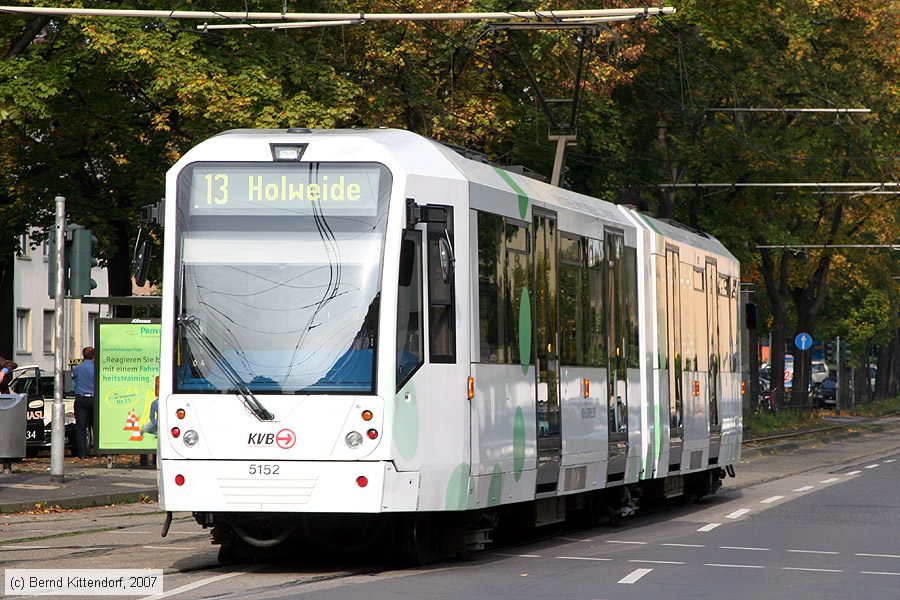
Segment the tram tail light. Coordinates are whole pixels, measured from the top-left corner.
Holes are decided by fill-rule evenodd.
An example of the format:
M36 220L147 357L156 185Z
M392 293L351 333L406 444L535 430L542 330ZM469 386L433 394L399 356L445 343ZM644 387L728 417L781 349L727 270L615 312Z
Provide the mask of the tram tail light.
M746 380L742 380L741 385L741 394L744 395L746 394Z
M174 479L175 483L179 486L183 486L185 482L185 477L181 474L177 474Z
M181 429L177 427L173 427L171 430L171 434L173 438L178 438L181 434Z
M359 487L363 488L367 486L368 484L368 480L366 476L360 476L356 477L356 482Z
M694 380L696 381L693 381L693 394L696 398L700 396L700 383L698 380Z
M582 380L582 393L584 398L588 398L590 395L590 381L587 377Z
M474 377L470 376L467 379L467 398L470 400L474 398L475 392L474 381Z
M367 436L371 439L373 440L377 438L379 434L377 430L373 429L369 429L367 432Z

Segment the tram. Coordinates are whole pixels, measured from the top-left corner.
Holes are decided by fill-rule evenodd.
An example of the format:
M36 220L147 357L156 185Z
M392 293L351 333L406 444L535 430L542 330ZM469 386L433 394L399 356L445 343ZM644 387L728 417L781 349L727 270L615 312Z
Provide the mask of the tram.
M223 562L240 550L270 547L296 537L357 545L388 532L413 555L481 549L498 524L537 525L559 521L574 513L615 517L632 512L639 497L710 494L741 458L741 380L738 321L739 262L710 235L470 159L435 141L402 130L294 130L233 130L216 136L189 150L167 174L160 395L159 492L164 511L188 511L214 534Z

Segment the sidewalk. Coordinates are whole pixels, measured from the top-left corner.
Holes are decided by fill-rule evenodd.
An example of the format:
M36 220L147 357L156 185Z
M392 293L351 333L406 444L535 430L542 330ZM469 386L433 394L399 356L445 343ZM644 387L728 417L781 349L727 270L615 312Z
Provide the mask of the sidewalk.
M66 457L64 472L65 481L61 483L50 482L50 458L46 456L27 459L12 464L12 474L0 474L0 514L59 508L72 509L131 502L154 501L158 499L156 467L141 467L138 455L113 455L113 468L107 468L108 462L106 456L81 459Z

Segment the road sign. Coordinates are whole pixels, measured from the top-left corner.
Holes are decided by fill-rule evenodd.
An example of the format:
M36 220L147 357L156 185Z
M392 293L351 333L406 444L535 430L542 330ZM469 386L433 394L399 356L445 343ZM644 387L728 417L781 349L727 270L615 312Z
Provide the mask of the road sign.
M807 333L799 333L795 338L794 342L796 347L802 351L805 351L811 348L812 344L812 337Z

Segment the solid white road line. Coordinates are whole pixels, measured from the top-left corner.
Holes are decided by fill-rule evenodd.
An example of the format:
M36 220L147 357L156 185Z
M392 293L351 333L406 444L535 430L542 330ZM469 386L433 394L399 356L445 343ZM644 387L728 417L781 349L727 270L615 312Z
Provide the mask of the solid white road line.
M837 477L833 477L820 481L820 483L825 484L836 482L840 480L841 479Z
M188 547L166 546L154 546L146 545L141 548L148 549L173 550L188 550L195 551L198 549L194 547Z
M820 554L825 555L839 555L841 552L833 551L829 551L807 550L794 549L790 549L786 552L793 553Z
M693 544L668 543L663 543L662 546L678 547L693 548L705 548L707 545Z
M709 563L705 563L704 566L714 567L735 568L759 569L763 569L766 567L759 565L743 565L727 564Z
M900 559L900 555L875 554L858 553L854 555L857 556L866 557L889 558Z
M249 567L241 571L229 572L204 579L174 589L164 593L146 597L140 600L158 600L176 595L223 580L258 571L262 569L262 566L256 566L254 567Z
M768 548L748 547L739 547L723 546L719 546L720 549L736 550L755 551L772 551Z
M776 495L761 501L760 503L765 504L770 504L784 498L784 496L778 495Z
M708 532L713 530L721 525L720 523L711 523L702 527L697 530L699 532Z
M614 559L595 557L589 557L567 556L558 556L554 558L565 560L571 560L594 561L603 561L608 562Z
M807 568L787 567L782 567L782 570L801 571L819 572L842 573L844 570L830 569Z
M791 491L796 492L803 492L808 491L814 489L814 486L804 486L793 490Z
M619 584L633 584L646 575L652 571L652 569L637 569L630 574L618 581Z
M749 509L744 509L740 509L733 512L727 515L726 514L726 518L733 519L737 519L746 514L752 511Z

